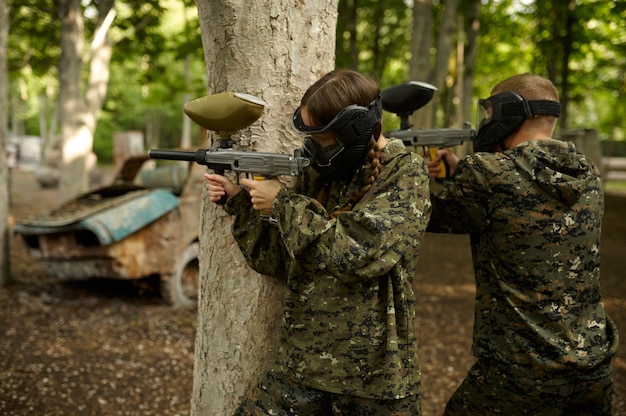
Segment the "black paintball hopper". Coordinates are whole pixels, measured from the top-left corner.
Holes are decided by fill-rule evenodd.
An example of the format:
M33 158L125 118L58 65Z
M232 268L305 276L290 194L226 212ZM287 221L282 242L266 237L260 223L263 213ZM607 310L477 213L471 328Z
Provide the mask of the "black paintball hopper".
M408 118L412 113L426 105L432 98L437 88L430 84L424 82L414 81L410 81L386 89L381 92L382 105L384 110L398 115L401 120L401 128L406 129L410 128Z

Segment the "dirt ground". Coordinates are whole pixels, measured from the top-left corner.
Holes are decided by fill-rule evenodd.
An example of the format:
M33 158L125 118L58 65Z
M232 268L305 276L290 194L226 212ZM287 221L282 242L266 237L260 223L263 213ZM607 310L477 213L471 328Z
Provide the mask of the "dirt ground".
M63 283L48 275L42 266L28 257L19 238L13 236L11 243L12 282L0 291L0 415L189 415L193 378L194 344L196 317L192 311L170 309L159 297L155 282L94 281ZM424 393L422 408L424 416L439 415L449 397L461 381L472 362L470 353L474 289L468 241L465 236L435 235L428 234L421 255L421 266L417 286L419 303L418 320L420 335ZM607 194L602 246L602 287L606 308L623 333L615 362L615 415L626 415L626 281L623 277L626 264L626 195ZM11 222L56 203L56 190L38 188L32 173L17 171L12 176Z

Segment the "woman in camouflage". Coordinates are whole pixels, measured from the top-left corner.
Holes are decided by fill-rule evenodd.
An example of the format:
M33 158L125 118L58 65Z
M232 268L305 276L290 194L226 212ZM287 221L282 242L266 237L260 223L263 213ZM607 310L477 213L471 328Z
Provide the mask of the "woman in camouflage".
M445 415L569 415L610 415L612 404L611 359L617 348L617 328L605 312L600 295L600 238L603 210L603 191L598 167L570 143L551 139L560 110L557 90L549 80L534 74L522 74L508 78L494 87L491 97L479 101L485 114L474 143L475 152L461 161L447 150L439 151L438 158L428 163L431 176L439 174L438 163L444 156L453 173L450 187L430 196L434 207L428 231L470 233L476 285L475 318L472 349L477 361L447 404Z
M420 376L415 327L415 298L412 286L420 246L430 214L428 175L423 158L407 151L400 140L384 138L381 121L382 109L377 82L354 71L338 70L327 74L308 89L292 119L293 128L304 135L304 149L313 162L293 189L282 186L278 180L257 181L242 179L242 189L221 175L206 174L209 200L216 202L226 195L225 210L234 216L233 233L249 265L259 273L280 277L286 281L287 290L278 360L244 402L236 414L311 415L420 415ZM275 224L261 220L258 211L271 212Z

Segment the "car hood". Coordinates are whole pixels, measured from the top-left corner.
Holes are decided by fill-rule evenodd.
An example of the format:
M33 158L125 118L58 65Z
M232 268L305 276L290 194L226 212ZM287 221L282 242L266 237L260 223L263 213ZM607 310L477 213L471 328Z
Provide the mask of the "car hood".
M81 230L91 231L98 239L102 245L108 245L120 240L137 231L161 217L179 205L178 198L169 191L158 189L154 190L138 189L112 198L106 196L108 192L96 191L77 197L62 204L45 213L18 221L13 228L14 233L25 235L36 235Z

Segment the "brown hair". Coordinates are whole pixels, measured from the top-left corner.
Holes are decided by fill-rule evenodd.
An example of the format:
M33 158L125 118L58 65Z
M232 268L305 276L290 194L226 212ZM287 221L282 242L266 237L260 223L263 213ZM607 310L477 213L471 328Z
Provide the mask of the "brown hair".
M327 124L345 107L354 104L362 106L367 106L378 97L379 89L378 84L371 78L351 70L335 70L326 74L316 82L306 91L301 100L301 106L306 108L312 122L316 125Z
M301 101L301 106L306 108L313 124L318 125L328 124L343 108L354 104L366 107L379 96L379 86L373 79L355 71L339 69L329 72L312 85L304 94ZM370 165L370 176L364 180L358 192L352 195L344 206L330 214L334 219L342 212L350 210L370 188L380 173L380 150L377 145L377 141L382 129L382 125L379 121L371 137L365 159ZM317 196L318 201L325 205L328 199L328 184L324 184Z
M508 91L514 92L529 100L542 100L559 101L558 91L551 81L541 76L531 73L524 73L509 77L496 85L492 90L492 94L496 94L501 92Z

